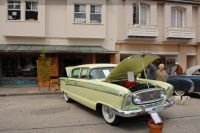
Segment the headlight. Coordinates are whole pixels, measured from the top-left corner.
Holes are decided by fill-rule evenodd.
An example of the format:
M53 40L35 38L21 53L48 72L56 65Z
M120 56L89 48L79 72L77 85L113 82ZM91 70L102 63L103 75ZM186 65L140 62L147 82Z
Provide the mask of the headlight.
M127 97L126 106L126 107L130 106L131 102L131 95Z
M160 98L165 98L166 96L166 92L163 90L161 90L160 93Z
M140 94L137 94L133 96L133 102L136 104L140 104L141 100L141 98Z

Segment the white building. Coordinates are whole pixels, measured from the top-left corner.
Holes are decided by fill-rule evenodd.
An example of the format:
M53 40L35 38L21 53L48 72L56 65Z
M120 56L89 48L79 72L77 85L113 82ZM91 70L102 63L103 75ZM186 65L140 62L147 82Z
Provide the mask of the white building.
M48 58L57 66L52 75L65 76L65 67L68 66L89 63L117 63L124 58L132 54L136 54L141 51L145 51L162 56L161 60L155 63L165 63L168 68L177 61L182 65L184 69L200 63L200 26L198 22L200 21L200 0L164 0L166 1L158 0L0 0L0 69L0 84L5 85L26 85L37 84L37 75L36 62L42 49L46 50Z

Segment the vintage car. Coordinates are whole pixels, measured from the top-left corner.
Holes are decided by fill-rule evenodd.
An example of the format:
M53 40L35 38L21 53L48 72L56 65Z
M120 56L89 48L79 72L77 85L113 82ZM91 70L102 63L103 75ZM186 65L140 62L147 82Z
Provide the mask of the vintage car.
M183 95L187 92L192 93L196 93L200 94L200 65L196 66L191 67L185 71L185 73L181 75L177 75L171 76L167 79L167 82L173 85L174 86L175 94L178 95L182 96Z
M62 77L60 78L61 84L61 90L64 94L64 98L66 102L71 102L69 101L74 100L94 110L101 110L103 117L108 124L114 125L118 123L121 117L132 117L145 114L159 112L174 105L174 102L171 98L173 91L173 86L167 83L153 80L142 79L138 78L145 67L149 65L152 62L159 58L158 56L150 54L144 54L140 55L135 55L127 58L117 65L115 64L93 64L83 65L72 67L68 67L66 68L68 76L67 78Z

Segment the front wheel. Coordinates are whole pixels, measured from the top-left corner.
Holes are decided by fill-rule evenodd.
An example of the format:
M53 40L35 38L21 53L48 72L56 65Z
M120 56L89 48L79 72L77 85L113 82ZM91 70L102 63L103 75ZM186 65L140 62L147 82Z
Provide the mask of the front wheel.
M102 105L102 114L104 118L104 119L107 123L111 125L115 125L119 124L120 120L120 117L115 114L111 109L111 108L105 105Z
M175 94L179 96L183 96L185 93L185 91L175 91Z

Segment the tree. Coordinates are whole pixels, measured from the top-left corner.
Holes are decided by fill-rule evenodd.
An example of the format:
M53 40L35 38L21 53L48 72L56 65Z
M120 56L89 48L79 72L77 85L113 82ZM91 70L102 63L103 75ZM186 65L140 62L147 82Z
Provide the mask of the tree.
M43 83L44 83L49 80L49 78L51 75L51 71L54 70L55 66L56 65L51 65L51 62L47 60L45 53L45 50L42 50L40 56L41 57L37 60L38 72L38 81L42 82Z

